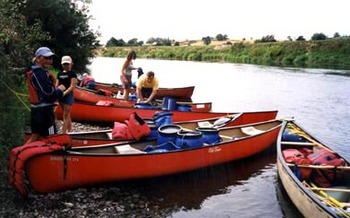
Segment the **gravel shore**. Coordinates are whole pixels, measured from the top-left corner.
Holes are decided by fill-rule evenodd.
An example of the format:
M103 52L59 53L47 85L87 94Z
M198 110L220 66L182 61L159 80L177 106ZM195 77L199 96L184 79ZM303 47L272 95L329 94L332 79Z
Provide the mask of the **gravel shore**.
M162 199L154 200L149 200L130 185L126 183L119 183L115 185L109 185L71 190L59 193L52 193L45 195L41 195L34 193L29 190L29 195L25 198L19 195L14 188L9 186L7 182L7 170L2 169L0 173L1 179L0 202L0 217L23 217L27 218L36 217L77 217L81 218L90 217L169 217L174 209L159 209ZM73 131L79 131L104 129L108 127L95 126L77 123L73 123ZM57 125L60 129L61 124L58 120Z

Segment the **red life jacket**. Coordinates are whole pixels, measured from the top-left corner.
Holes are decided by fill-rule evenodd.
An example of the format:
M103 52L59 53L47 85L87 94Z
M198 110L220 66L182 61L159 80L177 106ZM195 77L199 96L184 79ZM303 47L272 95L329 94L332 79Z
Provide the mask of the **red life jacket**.
M39 97L37 92L37 88L32 84L31 79L32 76L34 72L32 71L34 70L30 70L26 72L27 80L28 89L29 95L29 100L30 104L39 104L40 102ZM53 82L53 84L56 84L56 79L52 73L50 72L49 71L49 76Z
M336 170L337 169L314 169L311 176L313 182L317 185L321 187L331 187L334 183L338 182L336 181L342 177L342 176L341 172ZM337 167L338 166L343 166L345 165L345 161L334 154L325 149L320 149L313 153L307 156L307 157L311 162L314 165L329 165Z
M113 139L128 140L140 140L142 137L150 135L151 131L151 130L146 122L140 117L135 113L132 113L129 119L124 121L126 123L114 122L114 127L112 131L112 135Z
M312 170L308 168L298 168L298 165L307 165L311 164L311 161L305 157L305 156L302 152L297 149L291 149L286 149L281 152L283 152L283 156L286 162L288 163L292 163L296 164L294 168L292 168L292 170L297 177L300 176L300 180L306 180L310 177L311 173Z
M132 113L129 119L130 120L125 122L128 126L132 135L136 140L140 140L142 137L150 135L151 131L151 130L146 122L145 122L136 112Z
M88 76L86 76L83 80L83 85L85 86L88 85L86 84L90 82L94 82L96 81L92 78L94 77Z

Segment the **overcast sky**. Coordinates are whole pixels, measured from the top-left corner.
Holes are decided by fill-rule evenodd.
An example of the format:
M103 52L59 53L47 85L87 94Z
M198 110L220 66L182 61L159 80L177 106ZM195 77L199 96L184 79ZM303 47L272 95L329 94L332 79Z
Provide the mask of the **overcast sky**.
M195 39L201 39L207 36L214 37L218 34L225 34L231 39L258 39L267 35L274 35L276 39L285 40L289 35L294 39L301 35L308 40L315 33L323 33L332 38L336 31L341 35L350 35L350 0L344 0L261 0L216 0L212 1L182 0L134 0L130 1L112 0L94 0L89 9L94 18L91 22L91 27L95 30L99 29L102 35L100 39L103 45L112 37L126 41L136 38L145 42L152 37L168 38L176 40Z

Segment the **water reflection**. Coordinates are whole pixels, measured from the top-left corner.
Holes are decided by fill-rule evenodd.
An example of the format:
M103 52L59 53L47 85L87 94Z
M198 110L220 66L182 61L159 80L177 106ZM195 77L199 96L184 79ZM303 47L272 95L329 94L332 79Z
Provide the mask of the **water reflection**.
M152 204L157 205L161 208L173 208L173 214L182 211L186 211L187 216L191 217L190 211L200 210L205 202L216 196L223 196L228 195L238 187L243 186L243 193L250 189L260 189L266 196L272 193L264 193L267 187L258 184L247 182L253 177L258 178L267 168L275 174L275 169L270 169L276 162L276 157L274 153L265 153L243 160L227 163L193 171L169 176L127 182L129 186L146 197ZM218 206L216 209L216 214L223 214L227 208ZM241 203L248 202L255 199L245 198L239 198ZM258 211L265 207L265 204L261 204L255 208ZM240 206L233 206L231 210L238 210ZM280 212L271 210L272 214L280 214ZM256 214L257 212L253 210L249 214ZM222 204L225 200L225 197L220 200Z

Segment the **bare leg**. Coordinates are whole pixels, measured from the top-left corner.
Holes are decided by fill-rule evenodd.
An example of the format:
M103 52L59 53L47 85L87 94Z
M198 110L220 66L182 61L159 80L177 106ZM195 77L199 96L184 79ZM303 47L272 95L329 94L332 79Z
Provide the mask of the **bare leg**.
M128 100L129 96L129 90L128 89L124 89L123 98L124 100Z
M33 133L35 134L32 133L30 138L26 143L26 144L29 143L36 141L39 141L37 140L41 139L41 136L39 134Z
M72 130L71 123L71 118L70 114L71 110L71 106L69 105L63 104L61 105L63 109L63 120L62 133L67 133Z

